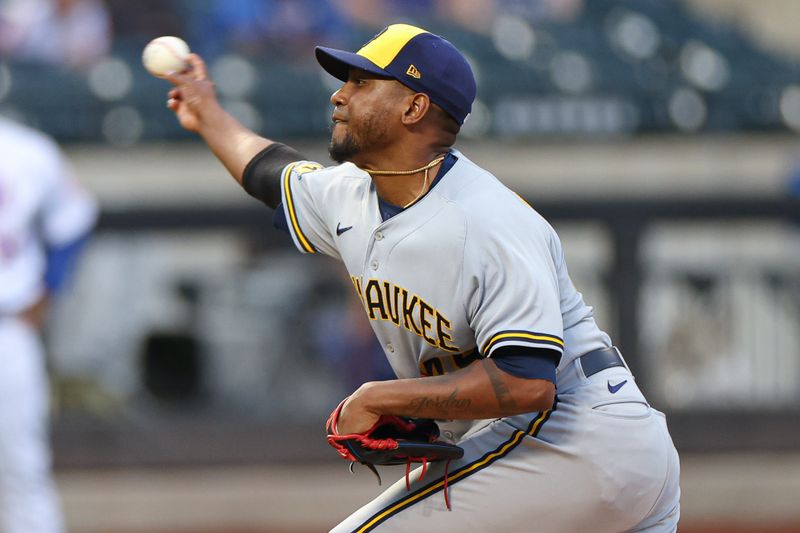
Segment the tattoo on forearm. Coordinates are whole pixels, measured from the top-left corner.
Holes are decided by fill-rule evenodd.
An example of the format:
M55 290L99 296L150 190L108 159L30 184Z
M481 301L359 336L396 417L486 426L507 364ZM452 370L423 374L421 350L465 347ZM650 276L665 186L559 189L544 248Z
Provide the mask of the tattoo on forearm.
M517 410L517 404L512 396L509 388L504 382L499 369L490 361L484 361L483 366L486 372L492 385L496 398L501 409L512 412Z
M454 409L459 410L465 410L469 408L471 404L470 399L458 398L458 389L457 386L447 398L422 396L413 399L409 404L411 411L411 416L419 416L424 409L436 409L444 412L448 412Z

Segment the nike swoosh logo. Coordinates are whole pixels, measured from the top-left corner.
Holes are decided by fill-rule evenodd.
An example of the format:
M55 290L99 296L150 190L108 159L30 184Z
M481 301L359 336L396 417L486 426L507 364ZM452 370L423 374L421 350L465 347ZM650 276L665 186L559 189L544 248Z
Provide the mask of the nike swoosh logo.
M610 393L614 394L620 390L627 382L627 380L623 380L623 381L615 385L611 385L610 380L607 385Z
M352 228L354 226L341 227L341 223L337 223L336 233L338 237L339 236L341 235Z

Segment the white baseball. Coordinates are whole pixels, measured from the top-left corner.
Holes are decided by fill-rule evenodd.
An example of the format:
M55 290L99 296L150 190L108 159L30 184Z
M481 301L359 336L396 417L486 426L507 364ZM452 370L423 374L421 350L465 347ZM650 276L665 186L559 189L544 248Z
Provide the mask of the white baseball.
M186 42L179 38L174 36L163 36L154 39L147 44L143 50L142 61L144 66L153 76L162 77L171 72L180 72L185 70L188 66L187 57L190 53L190 49Z

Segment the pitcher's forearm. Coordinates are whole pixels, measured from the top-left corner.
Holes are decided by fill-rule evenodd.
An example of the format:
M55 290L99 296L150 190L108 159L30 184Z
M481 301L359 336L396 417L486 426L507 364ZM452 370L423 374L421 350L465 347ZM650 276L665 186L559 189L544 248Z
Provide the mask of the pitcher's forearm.
M391 414L403 416L439 419L473 419L496 418L528 412L539 411L552 407L555 391L554 384L545 380L520 378L501 371L490 359L477 362L462 370L441 376L366 383L351 397L351 401L361 402L365 409L377 414Z
M218 105L204 113L199 133L211 150L241 186L244 169L254 156L274 142L259 135L247 128Z

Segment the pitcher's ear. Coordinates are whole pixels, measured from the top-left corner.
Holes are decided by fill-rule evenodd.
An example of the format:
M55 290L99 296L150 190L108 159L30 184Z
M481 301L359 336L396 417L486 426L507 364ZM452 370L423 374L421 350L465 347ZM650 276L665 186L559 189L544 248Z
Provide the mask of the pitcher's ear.
M402 118L403 123L407 125L418 123L429 113L431 104L428 95L421 93L414 93L408 97L406 108Z

